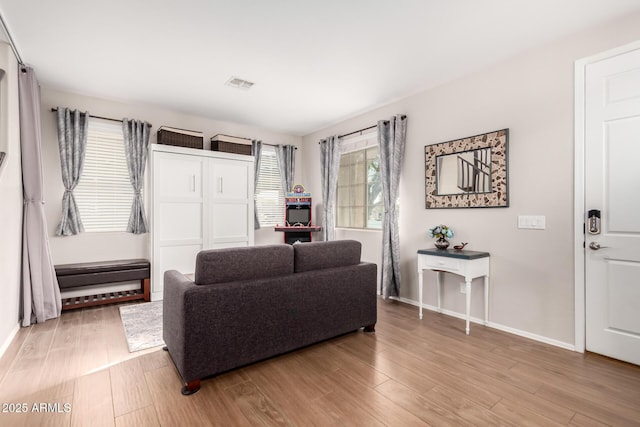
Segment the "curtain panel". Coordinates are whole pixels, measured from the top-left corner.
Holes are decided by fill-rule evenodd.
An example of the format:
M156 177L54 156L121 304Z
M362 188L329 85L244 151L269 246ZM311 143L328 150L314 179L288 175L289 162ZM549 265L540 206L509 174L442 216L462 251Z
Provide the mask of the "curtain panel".
M75 235L84 231L79 211L74 198L73 191L79 180L82 172L86 150L88 123L89 113L58 107L57 112L57 122L58 144L62 179L65 189L62 201L62 210L61 219L56 231L56 235L61 236Z
M150 131L151 125L146 122L124 118L122 124L125 151L130 181L134 190L134 194L131 211L126 231L135 234L143 234L148 232L148 229L144 206L141 193L144 182L144 176L148 152Z
M322 210L323 214L322 219L322 233L324 241L335 240L335 207L340 160L340 138L337 136L332 136L320 141L321 161L321 173L322 195L323 205Z
M259 175L261 160L263 142L259 140L252 140L252 154L254 157L254 194L257 194L257 190ZM257 203L254 203L254 229L260 229L260 224L258 214L258 210Z
M275 148L283 190L284 194L291 192L294 184L295 168L295 153L296 147L292 145L277 145Z
M24 203L23 214L22 274L21 291L22 297L21 318L21 326L27 326L60 316L62 306L59 287L50 253L47 228L44 210L42 161L41 156L41 116L40 89L34 71L28 67L23 67L19 74L19 109L21 153Z
M406 140L407 117L403 115L397 115L388 120L378 121L378 141L380 160L380 169L384 206L382 234L383 239L382 252L381 285L381 294L385 299L391 296L399 296L401 280L400 270L399 228L398 221L397 202L399 194L399 185L401 168L403 160Z

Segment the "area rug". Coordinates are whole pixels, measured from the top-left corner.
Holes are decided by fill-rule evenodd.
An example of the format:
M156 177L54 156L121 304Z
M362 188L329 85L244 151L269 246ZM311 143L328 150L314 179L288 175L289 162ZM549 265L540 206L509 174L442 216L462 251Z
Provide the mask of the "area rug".
M120 313L124 328L129 350L131 352L139 351L153 347L164 345L162 337L162 301L156 301L119 307Z

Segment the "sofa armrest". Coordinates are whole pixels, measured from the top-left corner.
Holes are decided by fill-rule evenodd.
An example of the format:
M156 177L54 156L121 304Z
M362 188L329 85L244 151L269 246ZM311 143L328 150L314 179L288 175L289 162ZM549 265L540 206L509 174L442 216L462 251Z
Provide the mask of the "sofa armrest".
M186 347L184 330L186 326L187 316L186 296L189 291L195 289L197 285L191 280L181 273L175 270L170 270L165 272L164 277L163 302L163 339L180 373L183 374Z

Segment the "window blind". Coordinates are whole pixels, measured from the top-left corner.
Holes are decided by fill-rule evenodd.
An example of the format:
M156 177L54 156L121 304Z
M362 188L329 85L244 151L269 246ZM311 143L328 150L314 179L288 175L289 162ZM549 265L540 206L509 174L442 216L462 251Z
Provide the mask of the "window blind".
M345 139L341 145L341 152L336 203L336 227L351 228L358 228L381 229L383 209L382 194L379 166L379 159L377 143L377 130L375 131Z
M84 167L80 180L74 191L74 195L80 212L82 222L86 232L126 231L127 225L131 210L133 195L133 189L130 182L124 148L122 125L114 122L93 118L89 118L87 143Z
M284 224L284 196L276 154L274 148L269 146L263 146L262 152L257 186L255 194L255 202L257 207L258 217L261 226L272 226Z

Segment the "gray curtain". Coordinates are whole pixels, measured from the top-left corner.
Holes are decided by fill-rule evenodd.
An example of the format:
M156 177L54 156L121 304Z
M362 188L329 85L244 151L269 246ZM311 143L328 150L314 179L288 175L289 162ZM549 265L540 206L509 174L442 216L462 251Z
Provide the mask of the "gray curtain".
M335 228L335 207L340 158L340 140L338 136L332 136L320 141L321 161L321 177L323 206L322 229L323 240L326 241L334 240Z
M261 158L262 148L263 143L259 140L252 140L252 153L255 159L254 162L254 193L257 194L257 189ZM255 215L254 224L254 229L260 229L260 224L258 216L257 204L254 203L254 217Z
M28 326L33 323L39 323L60 316L62 306L59 287L51 258L44 209L41 146L40 90L34 71L30 68L24 66L19 74L19 111L24 203L23 214L22 275L22 296L22 326Z
M275 149L278 163L283 190L285 194L292 191L295 172L295 153L296 147L292 145L277 145Z
M125 152L130 180L134 191L133 203L127 228L127 232L135 234L142 234L147 232L148 230L144 206L141 193L144 182L144 176L148 151L150 131L151 124L145 122L123 118L122 123Z
M88 112L82 113L77 110L73 110L58 107L57 114L58 145L59 149L62 179L65 189L62 201L62 216L55 235L74 235L84 231L79 212L73 194L73 190L76 186L80 178L84 162L87 138L88 120L89 116Z
M381 294L385 299L391 296L398 296L401 282L400 271L399 229L398 222L397 201L399 193L399 186L401 167L403 159L406 136L407 117L403 115L397 115L388 120L378 121L378 141L380 160L380 169L384 206L383 226L382 230L383 239Z

